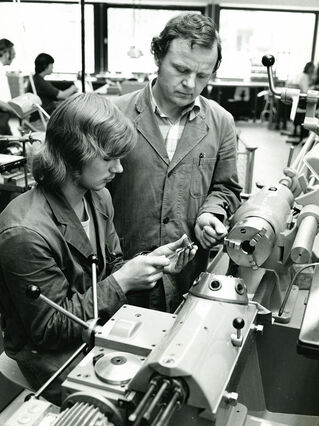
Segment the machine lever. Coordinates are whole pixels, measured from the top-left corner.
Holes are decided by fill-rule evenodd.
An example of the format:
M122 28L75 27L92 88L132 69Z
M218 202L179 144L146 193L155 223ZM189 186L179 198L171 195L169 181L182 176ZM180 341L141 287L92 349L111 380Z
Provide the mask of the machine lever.
M232 334L231 337L232 344L239 347L242 346L243 340L242 332L241 331L245 324L244 318L238 317L233 320L233 326L236 330L236 334Z
M87 347L87 343L83 343L72 355L57 371L53 374L47 382L45 382L42 386L36 393L27 395L25 399L25 401L29 400L32 396L33 397L38 399L41 395L51 384L60 374L62 374L65 369L69 367L72 363L81 353L85 351Z
M88 329L89 325L81 319L76 316L70 312L60 306L45 296L41 294L41 291L39 287L35 285L28 285L26 289L26 296L34 300L38 298L39 298L52 307L58 311L62 313L75 322L81 325L84 329Z
M94 319L98 319L98 312L97 293L97 270L96 272L97 267L98 259L96 255L92 254L89 258L92 268L92 288L93 308L93 317Z

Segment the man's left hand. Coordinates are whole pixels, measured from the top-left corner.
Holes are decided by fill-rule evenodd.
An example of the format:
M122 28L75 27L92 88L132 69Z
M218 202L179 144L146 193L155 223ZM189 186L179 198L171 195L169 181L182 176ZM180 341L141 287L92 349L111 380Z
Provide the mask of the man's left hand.
M212 213L203 213L197 218L195 228L195 234L197 239L200 243L203 248L207 250L211 249L214 246L220 242L227 234L227 230L223 223Z

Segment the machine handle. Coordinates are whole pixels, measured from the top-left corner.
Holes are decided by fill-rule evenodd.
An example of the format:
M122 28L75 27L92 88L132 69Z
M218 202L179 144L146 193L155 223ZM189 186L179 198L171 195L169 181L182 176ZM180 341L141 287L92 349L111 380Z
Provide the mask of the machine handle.
M39 287L35 285L28 285L25 291L26 295L30 298L34 300L38 299L39 298L44 301L44 302L58 311L62 313L75 322L87 329L89 328L89 325L81 319L76 316L49 299L45 296L41 294L41 291Z

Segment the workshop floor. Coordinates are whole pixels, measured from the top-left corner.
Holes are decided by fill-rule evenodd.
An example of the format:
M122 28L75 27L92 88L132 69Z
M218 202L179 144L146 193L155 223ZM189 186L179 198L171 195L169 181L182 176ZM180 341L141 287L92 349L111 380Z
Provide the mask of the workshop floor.
M253 187L252 192L258 190L256 183L263 185L269 185L278 181L282 173L282 169L286 166L289 154L291 144L286 142L287 136L280 135L280 131L268 129L267 123L240 121L236 123L241 139L246 143L257 147L255 158L255 164L253 176ZM0 425L4 425L6 420L10 417L21 404L25 395L24 393L17 397L13 394L13 402L0 413ZM1 396L7 395L9 389L0 388L0 407L1 405ZM3 349L0 341L0 354ZM300 148L296 146L296 152Z
M293 160L300 150L300 144L287 143L288 137L287 135L281 135L281 131L268 128L268 123L239 121L236 124L240 139L246 144L257 147L255 154L255 159L253 177L252 193L258 190L256 184L266 186L277 183L282 174L282 170L287 164L290 148L293 145L295 146L293 157Z

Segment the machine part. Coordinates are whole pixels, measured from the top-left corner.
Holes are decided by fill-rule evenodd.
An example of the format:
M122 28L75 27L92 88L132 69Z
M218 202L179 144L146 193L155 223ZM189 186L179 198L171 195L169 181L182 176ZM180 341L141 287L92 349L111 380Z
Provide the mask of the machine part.
M206 299L230 303L243 304L248 304L247 290L244 281L241 279L230 276L216 275L206 272L202 272L196 281L189 291L189 294Z
M161 340L164 334L168 332L172 327L176 319L176 315L158 311L127 305L123 305L95 336L95 345L97 346L113 348L120 351L133 353L144 357L148 355ZM158 328L153 324L162 324ZM147 340L145 336L151 336Z
M140 425L140 420L146 424L161 426L167 425L176 409L180 408L183 403L185 402L187 394L187 388L181 379L177 379L161 376L154 376L150 381L150 385L145 398L142 399L134 412L129 417L129 421L134 422L134 426Z
M144 395L142 399L134 411L129 417L129 421L133 423L140 419L142 416L144 411L149 404L153 394L157 386L158 385L157 380L153 379L150 382L149 387L147 391Z
M314 241L317 233L319 220L319 206L312 204L303 207L299 215L298 220L299 227L291 250L291 258L294 263L309 263L311 260Z
M98 305L97 286L97 268L98 260L97 255L93 254L89 257L90 263L91 261L92 275L92 288L93 308L93 318L96 319L98 318Z
M233 326L236 330L236 334L231 334L231 340L233 345L238 347L242 346L243 340L242 332L241 331L245 324L245 322L243 319L243 318L238 317L233 320Z
M22 405L10 418L3 426L32 426L41 424L42 419L51 420L48 424L53 425L55 420L59 417L58 408L54 406L46 400L40 400L36 398L31 398Z
M224 244L227 252L231 259L238 265L256 269L263 265L270 255L280 232L284 231L294 200L292 192L284 185L279 184L277 185L265 188L253 195L237 210L231 219L231 229L224 240Z
M227 392L227 390L224 394L224 398L227 403L233 406L236 406L238 401L238 393L234 392Z
M148 394L148 401L142 400L145 409L135 411L132 416L132 420L138 421L141 415L141 410L144 414L155 397L148 393L151 381L156 374L168 380L182 380L188 393L186 400L187 407L181 409L190 410L193 416L198 417L198 424L219 424L220 419L226 423L231 410L224 400L224 393L228 386L233 387L236 382L238 361L240 357L249 347L255 333L252 327L256 320L257 308L256 304L249 304L245 285L242 280L230 276L226 277L202 272L197 283L191 288L186 300L178 314L173 326L158 345L154 348L128 386L129 390ZM235 331L232 324L233 318L240 318L242 345L237 347L231 344L230 336ZM175 424L175 419L179 418L180 411L172 415L171 425ZM158 386L154 391L156 396L159 391ZM169 394L171 389L167 386L166 390ZM158 414L151 412L154 417ZM157 406L162 405L159 400Z
M101 381L111 384L119 385L128 383L133 377L140 368L142 364L142 362L139 357L130 353L120 352L113 352L102 356L96 361L94 369L97 376Z
M318 315L319 293L319 266L317 265L314 272L312 283L308 297L306 306L298 340L297 349L298 353L313 357L318 358L319 350L319 322Z
M107 423L102 423L103 426L123 426L125 423L122 415L120 411L112 402L107 399L102 397L97 393L76 392L65 399L62 406L62 413L66 411L65 417L61 423L57 422L54 426L85 425L90 426L92 423L84 423L85 416L83 416L83 421L76 423L72 423L78 416L82 415L81 411L85 412L87 416L99 416L95 418L103 419L103 415L107 419ZM99 422L92 424L100 426Z

